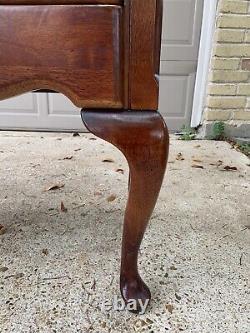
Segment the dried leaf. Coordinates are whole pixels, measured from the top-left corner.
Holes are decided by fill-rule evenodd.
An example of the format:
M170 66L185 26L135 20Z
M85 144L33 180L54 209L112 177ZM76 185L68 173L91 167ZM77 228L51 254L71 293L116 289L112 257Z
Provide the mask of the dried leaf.
M65 206L63 202L64 201L61 201L61 205L60 208L61 212L62 212L66 213L68 210Z
M182 153L178 153L177 158L176 156L176 160L182 161L185 160Z
M5 272L9 269L7 267L0 267L0 272Z
M61 159L58 160L72 160L73 158L73 156L67 156Z
M240 266L242 266L242 262L243 256L245 254L242 254L240 258Z
M114 160L110 158L104 158L106 159L102 160L102 162L107 163L114 163Z
M173 312L174 306L170 304L168 304L167 303L166 308L168 311L168 312L172 314Z
M53 185L52 185L46 188L45 191L53 191L58 190L64 187L66 185L64 184L55 184Z
M236 171L239 169L237 167L231 166L225 166L224 169L226 171Z
M94 191L94 196L102 196L102 193L100 191L96 191L95 193Z
M39 167L41 165L39 164L31 164L30 166L33 168Z
M170 270L177 270L177 269L173 264L170 268Z
M119 168L115 171L122 174L124 174L124 170L120 168Z
M223 163L223 161L219 160L218 161L214 163L210 163L211 166L217 166L218 167L222 165Z
M203 169L205 168L201 165L195 164L194 164L193 163L192 168Z
M6 277L5 278L5 279L12 278L20 278L24 277L24 273L16 273L18 274L13 274Z
M0 225L0 235L2 235L6 232L6 228L1 224Z
M43 248L42 253L47 256L49 252L48 253L48 249L44 249Z
M110 195L107 199L108 202L112 202L116 200L117 196L115 195Z
M24 277L24 273L18 273L13 276L15 278L20 278Z
M197 145L193 147L196 148L196 149L201 147L201 145Z
M193 159L193 162L200 163L204 162L203 161L199 159Z

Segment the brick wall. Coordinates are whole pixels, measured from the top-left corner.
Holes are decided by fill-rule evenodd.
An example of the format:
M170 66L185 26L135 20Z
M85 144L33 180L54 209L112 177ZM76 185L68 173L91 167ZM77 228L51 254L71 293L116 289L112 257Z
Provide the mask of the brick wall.
M232 136L250 136L250 1L240 0L219 0L213 51L210 68L207 97L204 115L204 122L207 129L212 127L213 121L225 121L228 125L228 129Z

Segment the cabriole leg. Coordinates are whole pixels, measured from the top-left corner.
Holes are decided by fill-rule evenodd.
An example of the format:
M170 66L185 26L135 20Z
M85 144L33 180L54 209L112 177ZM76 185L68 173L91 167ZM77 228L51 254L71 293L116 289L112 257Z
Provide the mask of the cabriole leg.
M150 300L151 296L150 291L139 275L137 263L139 249L149 220L155 206L162 183L166 167L169 147L169 138L167 129L163 119L159 113L151 111L123 111L101 110L97 111L87 110L82 112L82 119L89 131L101 138L111 143L119 149L126 156L130 170L130 180L128 201L125 214L122 249L120 282L121 292L126 303L131 299L137 301L137 310L140 311L140 304L144 304Z

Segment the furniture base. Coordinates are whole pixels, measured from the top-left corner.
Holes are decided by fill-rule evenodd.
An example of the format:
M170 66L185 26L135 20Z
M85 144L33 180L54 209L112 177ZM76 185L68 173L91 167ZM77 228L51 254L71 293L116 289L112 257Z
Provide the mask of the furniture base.
M167 128L163 119L159 113L150 111L123 111L105 110L83 110L81 113L83 122L90 132L112 144L118 148L124 155L128 162L130 170L129 193L124 222L121 262L120 283L121 294L126 304L131 300L136 300L137 304L137 312L141 309L140 304L146 305L151 298L150 290L139 275L138 268L138 252L149 220L155 206L162 183L167 163L169 147L169 137Z

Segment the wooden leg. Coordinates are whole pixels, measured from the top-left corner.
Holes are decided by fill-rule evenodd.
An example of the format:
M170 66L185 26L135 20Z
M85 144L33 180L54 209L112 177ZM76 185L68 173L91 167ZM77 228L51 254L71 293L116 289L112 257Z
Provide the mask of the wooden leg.
M120 112L108 110L92 111L82 111L82 119L88 129L97 136L111 143L122 151L127 159L130 169L130 181L128 202L125 215L122 250L120 283L121 291L123 297L126 303L131 299L137 301L138 311L140 310L140 302L144 304L150 300L151 296L149 289L139 275L137 266L139 249L147 225L156 203L163 179L167 163L169 144L169 138L167 129L163 119L159 113L151 111L122 111Z

